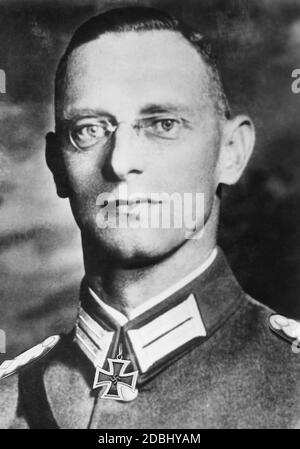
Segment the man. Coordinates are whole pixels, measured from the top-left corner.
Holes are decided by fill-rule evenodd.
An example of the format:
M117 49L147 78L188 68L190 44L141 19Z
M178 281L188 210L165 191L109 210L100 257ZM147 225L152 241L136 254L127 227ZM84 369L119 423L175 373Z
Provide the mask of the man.
M247 116L232 117L219 75L205 38L163 12L146 8L123 8L106 12L83 24L75 33L58 67L55 88L56 131L47 135L47 163L54 176L58 195L69 199L74 217L81 231L85 270L76 325L71 335L51 338L2 367L2 427L58 428L237 428L278 427L291 428L300 426L300 369L297 339L300 335L296 321L273 315L270 310L247 296L237 283L216 240L220 203L220 186L235 184L244 171L254 146L255 136L253 124ZM192 199L188 208L171 209L169 198L174 194L185 200L188 193ZM169 213L173 221L183 217L181 226L162 226ZM160 226L152 226L155 221L158 216ZM10 375L18 369L19 377Z

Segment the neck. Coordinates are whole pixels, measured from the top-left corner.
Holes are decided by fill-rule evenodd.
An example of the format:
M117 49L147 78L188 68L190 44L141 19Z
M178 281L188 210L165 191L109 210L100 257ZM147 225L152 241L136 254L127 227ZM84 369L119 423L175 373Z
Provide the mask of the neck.
M97 250L95 245L91 244L87 239L83 238L83 248L86 276L88 284L103 301L128 316L133 309L139 306L152 297L157 295L190 273L206 261L212 252L216 245L216 234L218 219L218 210L213 210L205 225L203 236L199 239L194 239L186 240L184 244L171 254L157 262L151 263L145 266L124 267L110 258L104 257L102 252Z

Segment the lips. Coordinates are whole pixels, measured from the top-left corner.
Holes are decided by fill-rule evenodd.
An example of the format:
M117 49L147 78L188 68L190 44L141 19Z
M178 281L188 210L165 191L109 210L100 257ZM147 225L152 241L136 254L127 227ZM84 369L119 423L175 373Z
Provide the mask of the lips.
M134 206L140 204L160 204L164 201L146 197L133 197L135 198L130 197L130 199L125 199L119 198L121 199L115 199L115 198L110 200L108 199L103 201L103 203L99 205L101 208L113 205L113 207L117 207L126 205L127 206Z
M135 196L128 198L123 198L108 200L104 201L100 206L101 208L106 210L104 211L109 213L114 212L118 214L122 213L129 214L135 214L139 212L142 208L149 207L156 205L156 206L162 203L162 201L154 199L144 196Z

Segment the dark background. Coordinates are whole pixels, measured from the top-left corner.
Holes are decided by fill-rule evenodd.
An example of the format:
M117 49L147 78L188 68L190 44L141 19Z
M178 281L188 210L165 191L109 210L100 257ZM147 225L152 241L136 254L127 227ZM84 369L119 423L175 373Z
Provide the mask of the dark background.
M79 283L83 273L79 233L73 221L67 200L57 199L51 176L44 161L44 134L53 128L53 78L57 63L75 27L99 10L121 4L135 4L152 5L171 11L195 26L213 40L219 59L227 92L234 112L246 112L253 118L257 131L257 144L247 172L238 185L225 191L220 229L220 241L241 284L252 296L284 314L300 319L299 250L299 220L300 216L299 195L300 96L291 92L292 71L300 66L300 0L222 0L99 1L16 1L0 1L0 69L5 70L7 78L7 94L0 94L0 328L7 332L7 354L0 357L7 358L39 342L49 335L69 330L75 317Z

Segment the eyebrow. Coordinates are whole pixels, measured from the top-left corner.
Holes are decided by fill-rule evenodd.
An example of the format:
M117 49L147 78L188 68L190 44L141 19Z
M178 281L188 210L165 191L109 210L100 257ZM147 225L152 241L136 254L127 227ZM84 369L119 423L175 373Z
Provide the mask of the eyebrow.
M61 121L66 122L72 121L74 118L85 117L93 116L98 115L102 116L113 117L113 115L104 110L100 109L93 109L85 108L81 109L73 108L70 111L64 114L65 115L61 120Z
M187 113L191 114L192 113L192 109L186 105L176 104L170 103L162 104L158 104L150 103L152 104L148 104L141 109L140 112L142 115L151 114L174 113Z
M174 113L181 114L183 113L188 114L192 114L192 109L186 105L169 103L161 104L149 103L144 106L140 110L139 114L144 115L159 114ZM86 117L99 116L104 116L116 120L116 117L112 114L105 110L96 108L95 109L85 108L73 108L68 112L64 114L66 115L58 120L60 124L65 125L71 122L75 119Z

